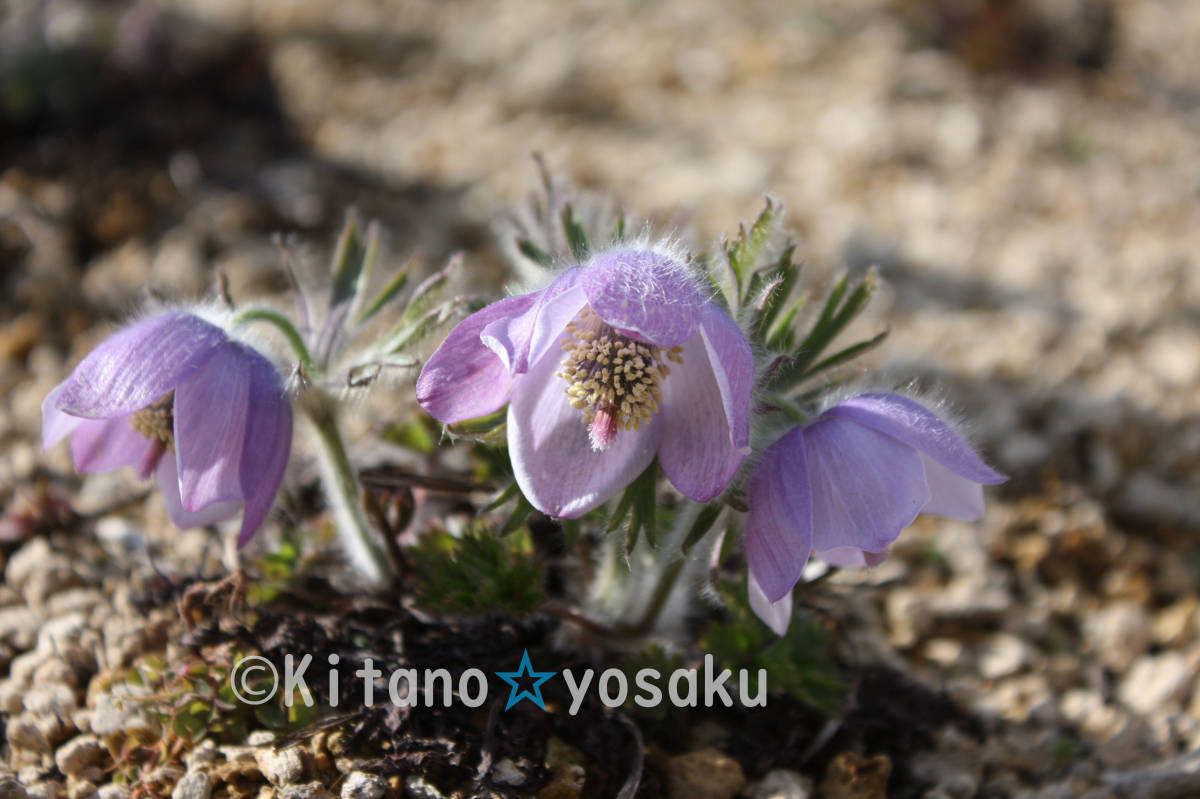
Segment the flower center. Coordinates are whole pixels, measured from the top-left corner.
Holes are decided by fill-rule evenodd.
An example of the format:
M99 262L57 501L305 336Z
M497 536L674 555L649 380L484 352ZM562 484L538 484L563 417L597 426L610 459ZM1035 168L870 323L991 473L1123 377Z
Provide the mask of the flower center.
M639 430L657 412L662 401L661 384L671 371L664 359L682 364L682 350L679 346L668 349L640 342L621 334L605 323L588 307L566 326L568 335L560 342L566 356L557 375L568 382L566 390L571 406L581 411L583 422L589 426L589 435L593 449L599 452L607 449L620 430Z
M174 453L174 446L173 423L174 419L173 410L174 390L150 405L130 415L129 422L134 431L153 442L156 442L170 452Z

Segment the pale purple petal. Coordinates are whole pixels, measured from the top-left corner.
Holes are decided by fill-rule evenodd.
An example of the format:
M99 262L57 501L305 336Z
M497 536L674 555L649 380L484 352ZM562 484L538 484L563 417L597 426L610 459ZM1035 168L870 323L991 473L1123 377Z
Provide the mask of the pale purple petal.
M660 462L667 476L681 493L697 501L708 501L722 492L748 453L750 396L753 377L753 358L747 341L732 319L716 306L708 306L702 314L703 321L696 335L682 346L682 364L670 363L671 372L662 383L664 428Z
M512 381L509 370L497 355L481 339L481 332L492 322L517 316L532 307L537 300L537 294L527 294L498 301L469 316L457 325L425 364L416 384L417 401L430 415L442 422L451 424L486 415L496 411L508 401Z
M82 473L104 472L136 464L146 452L151 442L133 430L127 416L109 419L83 420L73 433L70 444L73 460L78 471Z
M769 602L777 602L789 593L799 579L810 554L813 538L813 509L803 428L796 427L767 449L747 484L747 498L749 509L745 523L745 540L749 572L757 582Z
M570 285L565 290L558 292L539 307L527 354L529 360L521 366L520 371L528 371L528 364L537 363L549 353L551 358L562 352L561 345L568 323L577 316L587 303L586 294L576 285Z
M549 286L536 294L536 302L521 314L492 322L481 333L482 341L499 356L513 375L527 372L531 361L536 362L549 346L557 346L567 324L586 303L586 297L577 286L582 270L576 267L563 273ZM569 292L572 296L564 297Z
M728 422L731 444L744 453L749 453L750 421L750 402L754 379L754 359L749 343L739 326L726 312L711 303L705 308L701 318L701 330L721 393L722 402Z
M980 520L984 513L984 498L982 485L958 475L922 453L921 457L925 470L926 479L931 495L930 501L922 508L922 512L972 522Z
M250 376L249 357L240 344L226 343L201 368L191 375L177 388L174 401L174 438L181 497L184 509L194 513L213 503L242 500L239 482L239 464L246 435Z
M869 552L853 547L835 547L835 548L815 553L816 557L830 565L845 568L863 568L877 566L887 558L887 552Z
M699 290L686 267L663 254L650 250L627 250L613 251L596 256L584 268L582 284L592 309L609 325L650 343L666 347L681 345L692 337L699 323L701 312L708 302Z
M575 518L605 502L640 474L653 459L661 436L660 413L639 431L621 431L606 451L594 451L580 412L568 405L565 381L555 375L560 366L560 353L549 352L515 383L508 415L508 438L511 460L517 482L526 498L542 512L558 517Z
M749 604L753 612L771 629L779 636L786 635L792 613L792 596L790 591L777 601L771 602L767 597L752 574L748 577L748 594Z
M914 449L901 441L829 411L805 429L805 445L813 503L813 548L819 552L847 546L873 552L883 552L915 518L930 497L920 457Z
M158 483L164 498L169 517L178 528L185 529L207 526L235 517L241 508L241 502L224 502L210 505L194 513L187 512L182 505L176 462L175 458L167 456L160 459L156 472Z
M244 546L261 525L273 505L285 472L290 452L293 432L293 413L278 373L265 359L254 359L250 361L249 414L239 470L241 493L245 501L244 515L238 539L238 546Z
M42 404L42 428L43 450L47 450L82 424L84 420L80 417L68 415L57 408L58 402L66 384L65 381L57 386L47 395Z
M928 456L959 476L977 483L992 485L1005 482L1007 478L988 467L965 440L945 422L925 407L913 400L897 394L876 393L857 396L842 402L827 413L853 420L899 440Z
M192 314L171 312L142 321L111 336L85 358L62 385L56 404L57 409L72 415L90 418L105 418L127 415L153 403L177 387L178 383L207 360L226 339L224 331Z

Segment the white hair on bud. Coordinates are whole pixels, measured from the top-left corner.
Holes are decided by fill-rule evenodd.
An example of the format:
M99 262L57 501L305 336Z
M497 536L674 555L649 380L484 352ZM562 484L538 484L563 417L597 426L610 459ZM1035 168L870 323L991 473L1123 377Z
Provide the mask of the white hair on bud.
M816 412L810 421L814 420L821 414L839 404L854 397L871 393L883 393L899 395L915 401L936 415L966 441L972 442L972 426L967 417L962 414L957 405L950 397L948 388L941 384L930 387L919 386L916 377L898 386L884 377L877 375L868 380L864 379L852 382L833 388L822 396Z

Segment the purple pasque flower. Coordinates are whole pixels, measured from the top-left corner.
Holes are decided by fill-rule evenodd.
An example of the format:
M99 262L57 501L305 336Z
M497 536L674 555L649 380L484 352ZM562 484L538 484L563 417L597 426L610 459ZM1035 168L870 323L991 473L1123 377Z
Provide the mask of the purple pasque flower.
M769 604L787 600L811 553L837 566L873 566L885 559L888 547L920 512L970 521L981 519L984 508L982 486L1001 483L1008 479L988 467L965 440L942 419L916 401L896 394L878 393L857 396L837 404L810 423L792 429L767 449L747 485L746 549L753 590L756 585Z
M427 362L416 384L418 401L426 411L446 424L487 415L509 403L507 418L508 443L517 483L532 505L553 516L575 518L605 502L640 474L657 455L665 474L682 494L702 502L721 494L748 452L750 396L754 369L750 346L734 319L701 292L688 268L672 255L650 248L612 250L564 273L543 290L495 302L461 322Z
M292 410L276 368L257 351L232 339L220 328L190 313L174 311L153 316L117 332L82 360L69 377L50 392L43 403L43 447L48 448L69 434L74 463L81 473L100 472L134 464L143 479L155 473L172 520L180 529L206 525L244 513L238 544L243 546L263 522L273 503L288 460L292 436Z

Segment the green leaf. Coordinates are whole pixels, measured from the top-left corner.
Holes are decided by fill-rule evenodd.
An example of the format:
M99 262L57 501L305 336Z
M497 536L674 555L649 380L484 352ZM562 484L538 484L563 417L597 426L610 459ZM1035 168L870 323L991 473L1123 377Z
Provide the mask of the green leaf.
M303 368L310 373L314 370L314 365L306 344L303 338L289 319L284 315L272 309L263 307L253 307L238 312L233 318L233 325L237 327L247 323L259 321L268 323L273 326L284 336Z
M301 729L310 725L319 720L321 713L320 703L315 700L312 706L306 705L302 700L294 703L287 711L288 725L290 729Z
M721 592L728 602L728 621L712 624L700 641L702 648L711 653L722 667L734 669L744 668L754 677L760 668L767 670L769 694L786 694L829 715L835 715L840 711L847 687L841 678L832 657L824 626L810 615L799 613L793 619L785 636L779 637L754 616L748 605L744 584L738 589L727 588ZM751 684L751 693L756 692L756 684Z
M171 727L176 735L187 740L197 740L206 732L215 709L209 703L198 700L194 700L177 710L171 720Z
M566 239L572 256L578 261L585 260L590 250L590 246L586 230L571 205L567 203L562 210L562 223Z
M737 294L736 299L739 305L746 289L749 275L763 248L767 242L778 213L779 207L768 197L765 201L764 207L748 231L744 224L740 225L738 238L726 246L726 256L736 278Z
M620 242L624 240L626 236L626 218L624 213L619 213L614 224L613 239L616 242Z
M682 545L682 551L686 556L694 546L712 529L723 509L723 504L714 502L703 506L693 523Z
M375 297L370 304L357 319L360 324L372 318L398 295L403 289L409 280L409 271L414 261L410 260L406 263L395 273L384 287Z
M456 423L447 427L451 435L459 437L477 437L491 433L506 423L507 415L507 406L489 415Z
M804 303L803 298L791 304L767 335L766 344L770 349L787 351L793 347L795 322Z
M846 297L849 281L848 276L839 281L827 300L817 321L809 333L796 349L790 361L785 362L772 378L770 388L779 391L790 391L811 374L810 368L829 345L865 307L874 291L876 282L875 271L871 270Z
M516 507L497 534L501 538L506 537L522 527L535 510L526 498L522 494L518 494Z
M844 349L824 359L811 367L804 373L803 378L807 379L821 372L841 365L865 353L879 345L889 334L890 330L885 330L870 339L858 343Z
M721 256L718 260L721 266L719 278L716 272L716 268L711 266L706 272L712 284L720 283L719 295L724 297L730 308L740 307L741 301L740 279L730 257L730 249L731 245L726 235L722 234L720 241Z
M656 501L657 461L652 461L645 471L631 483L628 490L632 491L631 516L630 528L631 530L630 543L626 544L630 552L636 543L638 532L644 532L649 546L653 549L657 546L657 508Z
M254 707L254 716L262 726L272 730L281 730L287 728L287 716L283 705L271 702ZM297 691L293 702L303 702Z
M623 493L605 529L605 533L611 533L617 529L623 523L631 508L633 500L633 492L629 486Z
M700 289L712 297L714 301L732 316L737 314L734 304L737 296L730 292L729 287L721 285L718 281L718 277L710 268L698 268L695 276L706 284Z
M526 257L532 261L546 268L552 268L554 264L553 257L528 239L518 239L517 244L519 251Z
M515 480L484 508L484 512L494 510L500 507L519 494L521 490Z
M365 272L367 249L359 232L359 224L357 214L351 211L347 216L336 247L332 264L333 277L330 307L335 308L355 297L360 287L360 279Z
M397 328L403 327L407 323L426 313L438 301L449 284L450 278L455 271L461 266L462 260L461 256L456 255L449 260L446 266L430 275L414 289Z
M538 607L544 599L541 568L534 558L532 540L527 530L519 529L504 539L493 535L485 525L474 523L457 539L445 532L435 531L423 535L409 551L413 560L419 606L436 613L479 615L505 609L518 614L526 614Z
M392 332L387 341L387 356L394 356L402 353L406 349L413 346L432 333L450 317L450 308L446 305L442 305L430 310L420 317L400 326Z
M791 260L796 246L789 243L772 271L765 273L755 273L751 279L750 295L758 294L754 318L753 333L757 341L763 341L798 282L801 268Z
M368 224L367 229L360 273L355 285L354 294L347 317L351 318L358 314L364 299L363 289L368 285L379 254L381 243L381 228L378 221L373 220Z
M383 437L386 441L406 448L422 455L432 454L436 448L437 441L425 417L415 416L402 424L389 426L384 432Z

